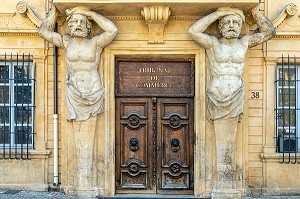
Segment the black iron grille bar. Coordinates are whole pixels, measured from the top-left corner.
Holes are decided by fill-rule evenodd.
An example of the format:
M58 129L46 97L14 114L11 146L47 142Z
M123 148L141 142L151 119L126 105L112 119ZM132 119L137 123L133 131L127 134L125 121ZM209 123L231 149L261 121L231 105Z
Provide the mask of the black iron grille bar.
M297 156L298 150L300 150L299 145L300 132L298 129L297 120L300 108L297 102L300 91L297 90L299 81L298 76L300 68L297 64L297 60L295 56L293 60L289 55L286 60L282 54L281 65L277 65L276 72L276 78L275 82L276 88L276 106L275 110L276 116L276 134L275 138L276 142L276 152L281 153L282 155L281 163L298 163Z
M27 61L24 53L13 55L11 52L8 56L5 52L4 56L4 60L0 60L0 150L0 159L30 159L29 154L29 149L32 149L34 145L33 141L34 139L34 111L35 107L34 100L35 79L34 72L34 66L28 53Z
M296 56L294 56L294 75L295 73L294 83L293 83L295 86L295 91L297 91L297 83L298 77L296 67ZM295 92L295 109L296 107L295 114L295 129L297 129L297 113L298 115L297 106L297 95ZM295 150L294 164L295 163L297 162L297 150ZM298 141L299 140L297 135L297 133L295 137L296 141Z

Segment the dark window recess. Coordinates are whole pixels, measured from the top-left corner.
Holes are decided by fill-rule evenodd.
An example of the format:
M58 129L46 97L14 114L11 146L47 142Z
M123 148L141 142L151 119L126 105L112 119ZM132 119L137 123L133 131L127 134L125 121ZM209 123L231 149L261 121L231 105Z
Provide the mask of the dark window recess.
M300 162L297 158L298 154L300 151L300 144L299 140L300 134L300 126L298 125L300 122L300 84L299 80L300 70L300 65L297 64L297 60L299 64L299 60L295 57L291 58L292 57L282 57L282 65L277 65L276 72L276 82L275 80L276 88L276 137L275 135L276 143L276 151L282 155L281 163L300 163Z
M29 154L29 149L34 149L34 107L35 109L34 100L35 79L34 66L29 55L6 55L1 56L0 67L0 159L30 159Z

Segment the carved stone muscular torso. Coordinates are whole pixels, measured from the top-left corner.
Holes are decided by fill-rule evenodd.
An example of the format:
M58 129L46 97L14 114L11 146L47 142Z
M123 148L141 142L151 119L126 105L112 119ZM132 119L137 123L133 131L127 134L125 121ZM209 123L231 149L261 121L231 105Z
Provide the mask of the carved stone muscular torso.
M207 115L210 120L234 118L243 113L244 89L243 76L245 56L248 48L258 45L271 38L275 33L272 23L261 13L259 12L258 8L253 8L251 12L254 20L257 24L260 32L253 35L247 35L240 38L239 37L242 25L245 18L242 11L238 9L224 7L226 8L220 8L216 11L194 23L190 29L189 32L197 43L206 49L207 56L209 64L209 83L207 89L208 102ZM204 33L207 27L218 19L219 21L219 28L222 38L220 39Z

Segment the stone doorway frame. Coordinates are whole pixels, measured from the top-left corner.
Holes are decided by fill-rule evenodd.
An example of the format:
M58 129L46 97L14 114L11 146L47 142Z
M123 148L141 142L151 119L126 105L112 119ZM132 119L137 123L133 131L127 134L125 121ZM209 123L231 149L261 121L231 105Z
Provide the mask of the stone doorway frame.
M141 47L137 44L135 47L133 44L126 46L115 43L113 43L105 49L102 55L104 59L103 70L106 98L105 97L104 130L104 139L99 141L99 146L106 146L103 150L104 154L104 180L100 180L103 185L103 196L115 196L115 58L131 58L135 57L148 58L154 57L169 58L195 58L195 86L194 109L194 129L195 133L194 158L194 195L197 196L205 197L209 196L209 191L206 187L206 173L205 169L206 165L205 156L205 140L206 118L205 109L206 105L205 100L206 75L205 60L205 53L204 49L200 48L194 43L189 43L189 45L183 45L177 46L173 44L172 46L151 46ZM185 46L191 46L188 50Z

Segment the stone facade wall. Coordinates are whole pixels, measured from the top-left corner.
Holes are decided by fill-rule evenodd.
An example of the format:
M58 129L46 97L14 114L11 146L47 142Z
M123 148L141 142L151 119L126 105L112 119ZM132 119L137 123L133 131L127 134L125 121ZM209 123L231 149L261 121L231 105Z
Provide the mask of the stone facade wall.
M104 69L105 83L107 95L105 101L107 110L99 119L99 124L97 134L99 141L96 148L98 185L106 195L114 195L114 168L114 56L130 58L132 54L136 57L155 57L158 53L162 58L181 57L194 57L197 63L196 75L198 75L195 102L195 117L199 121L195 127L197 142L195 168L196 173L195 186L195 195L208 196L213 186L214 170L214 148L212 127L205 117L205 85L207 80L204 51L189 36L188 29L200 16L171 16L164 28L164 44L148 44L148 26L141 16L130 16L126 17L107 16L117 25L119 32L115 39L103 53L106 66L111 66ZM241 177L238 185L240 189L244 190L244 194L268 194L299 193L300 182L299 177L300 164L280 164L278 156L275 152L274 132L274 93L275 87L274 83L275 67L276 63L280 63L280 58L282 53L300 57L300 33L299 10L297 15L285 19L277 28L278 35L266 44L260 45L248 51L245 70L245 108L243 120L239 127L238 138L238 157L239 173ZM37 28L29 18L16 12L15 6L19 1L5 0L6 7L0 7L0 54L13 52L30 53L36 63L37 79L35 142L36 146L32 153L32 160L0 160L0 188L12 188L44 190L53 183L53 61L53 47L38 36L36 32ZM62 188L72 182L72 176L66 165L72 164L67 146L68 140L66 133L68 126L66 122L65 93L65 83L66 67L63 49L58 49L58 102L59 124L59 178ZM298 0L287 2L279 0L261 0L260 7L272 21L287 3L295 3L300 9L300 4ZM26 2L43 18L49 6L49 1L26 0ZM59 25L58 29L59 33L66 33L66 25L63 20ZM251 32L256 26L250 26ZM96 27L95 33L101 31ZM245 28L244 33L249 30Z

